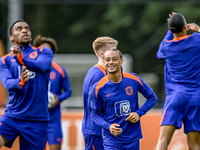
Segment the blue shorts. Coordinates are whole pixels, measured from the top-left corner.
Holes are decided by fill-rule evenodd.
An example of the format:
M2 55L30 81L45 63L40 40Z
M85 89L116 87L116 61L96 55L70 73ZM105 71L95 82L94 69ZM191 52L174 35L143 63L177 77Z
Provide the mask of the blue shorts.
M46 142L46 136L47 122L37 121L28 121L15 119L2 115L0 118L0 135L1 135L8 140L9 143L6 145L4 146L8 147L12 147L12 145L15 139L19 136L20 148L20 150L42 150L45 148Z
M107 150L139 150L140 149L139 140L129 143L120 143L120 141L117 143L104 143L104 149Z
M176 127L177 128L181 128L182 126L182 122L184 125L184 132L186 133L190 131L200 131L200 95L189 94L181 93L177 93L172 95L167 95L164 106L163 112L161 118L161 125L172 125Z
M56 144L61 144L62 142L62 138L63 138L61 126L61 120L59 119L55 119L57 120L50 120L52 121L48 122L47 133L47 140L49 144L49 145Z
M103 150L104 149L103 146L103 141L102 136L93 135L85 134L83 133L85 144L85 150Z

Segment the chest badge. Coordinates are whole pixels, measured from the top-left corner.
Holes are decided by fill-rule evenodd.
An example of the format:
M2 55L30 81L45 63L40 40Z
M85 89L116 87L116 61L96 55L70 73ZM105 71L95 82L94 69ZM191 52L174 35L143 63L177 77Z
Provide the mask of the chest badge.
M29 57L33 59L37 57L38 56L37 51L35 51L31 53L30 52Z
M132 86L131 88L130 86L125 89L126 91L127 96L128 95L132 95L133 93L133 91Z
M50 79L55 79L56 75L57 74L53 71L51 71L50 75Z

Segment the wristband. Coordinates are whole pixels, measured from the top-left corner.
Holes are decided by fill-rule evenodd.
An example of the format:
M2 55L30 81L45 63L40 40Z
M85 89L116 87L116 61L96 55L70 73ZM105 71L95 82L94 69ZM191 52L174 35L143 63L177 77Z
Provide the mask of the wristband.
M198 33L200 33L200 29L199 28Z

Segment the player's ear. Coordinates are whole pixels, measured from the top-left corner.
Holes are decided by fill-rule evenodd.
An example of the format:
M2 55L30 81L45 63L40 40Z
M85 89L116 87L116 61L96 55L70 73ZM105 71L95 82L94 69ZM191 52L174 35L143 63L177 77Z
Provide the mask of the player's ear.
M99 56L103 59L104 56L103 51L100 51L99 54Z
M121 65L122 65L124 61L123 57L120 61L121 61L120 64Z
M13 43L14 37L13 35L12 35L10 35L10 41L12 41Z
M187 24L186 24L182 27L185 29L187 29Z

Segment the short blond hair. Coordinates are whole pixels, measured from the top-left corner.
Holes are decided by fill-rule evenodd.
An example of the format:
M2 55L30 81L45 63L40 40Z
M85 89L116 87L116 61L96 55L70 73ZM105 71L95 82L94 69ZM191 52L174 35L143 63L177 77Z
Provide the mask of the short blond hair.
M114 44L117 48L118 44L118 41L110 37L105 36L103 37L99 37L96 39L94 41L92 45L93 47L93 49L96 55L99 57L99 52L98 54L99 49L107 45L108 44Z

